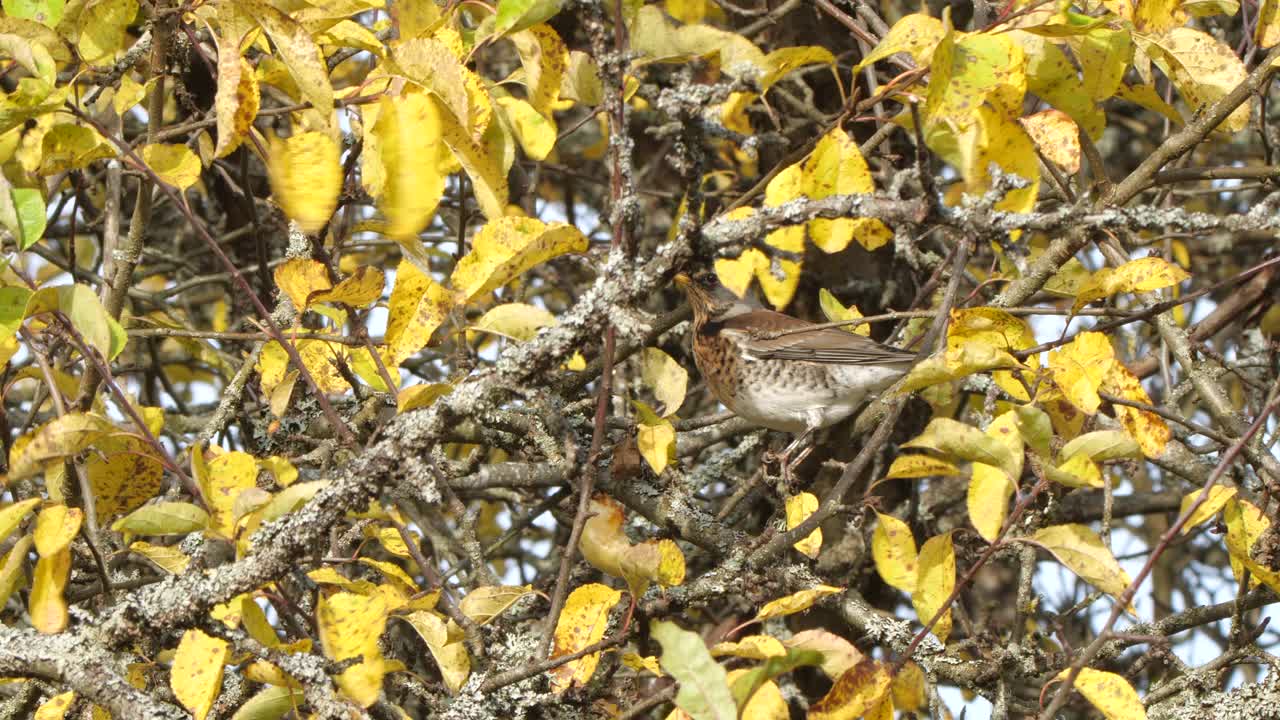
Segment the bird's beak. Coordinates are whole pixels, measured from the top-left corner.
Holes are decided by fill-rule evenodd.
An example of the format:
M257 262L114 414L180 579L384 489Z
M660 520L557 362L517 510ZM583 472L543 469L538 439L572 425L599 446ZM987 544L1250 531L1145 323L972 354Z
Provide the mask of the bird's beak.
M673 279L674 283L681 288L687 288L691 286L692 282L691 278L686 273L678 273Z

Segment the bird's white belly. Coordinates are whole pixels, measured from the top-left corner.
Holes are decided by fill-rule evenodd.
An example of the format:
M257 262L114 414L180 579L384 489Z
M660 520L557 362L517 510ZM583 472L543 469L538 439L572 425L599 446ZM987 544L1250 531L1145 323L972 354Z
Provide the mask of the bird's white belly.
M742 383L730 409L751 422L775 430L797 433L811 427L827 427L849 417L871 396L888 386L901 375L900 371L876 366L824 365L805 363L804 372L797 372L795 361L790 361L787 367L779 367L771 382ZM751 363L774 363L778 361L763 360Z

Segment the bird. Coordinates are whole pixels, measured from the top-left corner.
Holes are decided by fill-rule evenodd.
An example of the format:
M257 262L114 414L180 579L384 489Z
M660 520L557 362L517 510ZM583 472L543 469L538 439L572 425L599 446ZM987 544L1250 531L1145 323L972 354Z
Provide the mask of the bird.
M673 281L685 291L693 316L693 356L697 367L713 395L729 410L755 425L797 435L778 458L785 479L791 479L793 469L813 450L809 442L815 432L844 420L908 372L916 360L916 353L895 348L837 327L820 325L769 310L752 307L723 286L714 272L678 273Z

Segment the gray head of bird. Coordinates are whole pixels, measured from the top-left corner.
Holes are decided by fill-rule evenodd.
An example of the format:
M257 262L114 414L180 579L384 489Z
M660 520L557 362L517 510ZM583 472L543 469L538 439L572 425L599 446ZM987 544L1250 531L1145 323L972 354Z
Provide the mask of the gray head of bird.
M685 291L694 315L695 322L700 324L709 320L719 321L755 310L750 303L738 297L721 283L714 272L701 271L691 275L682 273L675 276L674 282Z

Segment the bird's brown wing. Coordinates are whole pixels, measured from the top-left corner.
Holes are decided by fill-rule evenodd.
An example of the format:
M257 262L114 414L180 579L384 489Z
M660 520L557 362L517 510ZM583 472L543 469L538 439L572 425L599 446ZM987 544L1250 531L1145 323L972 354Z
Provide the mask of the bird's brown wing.
M894 348L839 328L819 328L812 323L767 310L759 310L726 318L720 325L721 332L730 333L749 356L758 359L800 360L821 363L859 365L867 364L908 366L915 361L915 353ZM766 334L781 331L789 331L786 335L770 338Z

